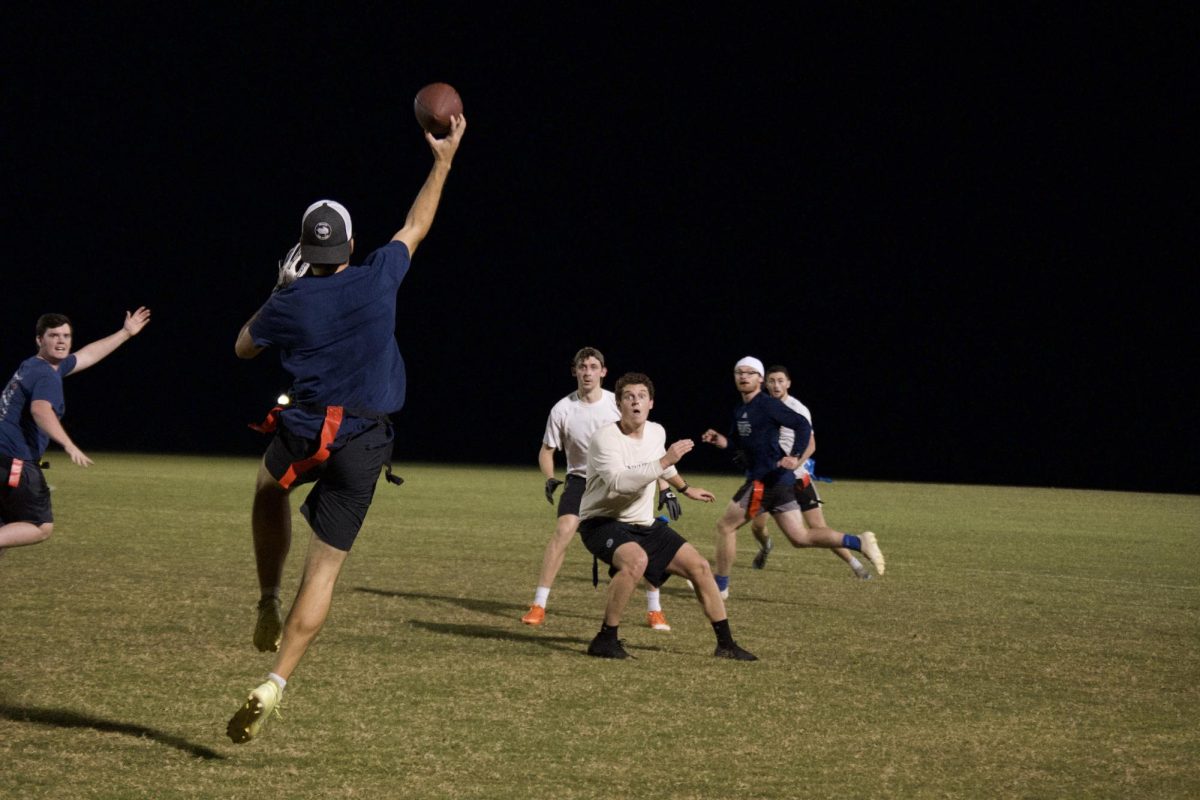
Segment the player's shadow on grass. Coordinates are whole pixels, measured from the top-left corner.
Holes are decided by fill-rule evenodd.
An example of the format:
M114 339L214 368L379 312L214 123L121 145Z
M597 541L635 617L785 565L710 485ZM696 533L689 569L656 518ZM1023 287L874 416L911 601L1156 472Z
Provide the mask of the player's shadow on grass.
M516 620L529 609L527 605L516 605L512 603L476 597L461 597L414 592L405 592L358 586L353 591L384 597L431 601L459 607L467 610L507 619Z
M580 654L585 653L591 637L583 638L575 636L553 636L540 632L509 631L485 626L430 622L412 619L408 624L434 633L494 640L500 640L523 644L534 644L545 648ZM664 652L663 648L656 646L639 646L627 648L634 652L643 651Z
M203 746L192 743L180 737L142 726L97 718L62 709L46 709L0 704L0 716L16 722L28 722L41 725L65 728L87 728L106 733L117 733L151 740L175 748L195 757L206 759L225 759L223 755Z
M585 650L590 640L574 636L554 636L532 631L506 630L487 626L410 620L409 625L434 633L491 640L500 640L523 644L531 644L554 650L579 653Z

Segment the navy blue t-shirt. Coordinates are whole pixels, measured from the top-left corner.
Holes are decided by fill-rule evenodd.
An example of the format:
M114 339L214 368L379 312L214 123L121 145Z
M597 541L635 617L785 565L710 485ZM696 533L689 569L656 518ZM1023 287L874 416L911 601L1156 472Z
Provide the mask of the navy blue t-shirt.
M729 447L740 451L745 461L745 474L748 479L763 481L768 484L783 483L794 483L795 472L776 466L782 457L792 453L784 453L779 443L779 427L787 427L795 430L795 442L807 444L811 434L811 425L807 418L793 410L778 399L760 391L750 402L741 404L735 409L733 423L727 438Z
M395 337L397 291L411 264L408 249L404 242L393 241L371 253L361 266L352 266L330 276L305 276L270 297L249 329L255 346L278 346L282 365L293 378L292 391L295 406L324 408L331 405L383 414L397 413L405 403L406 371ZM317 437L324 416L293 407L281 413L281 420L290 431L300 436ZM339 432L339 440L369 427L374 421L348 417Z
M31 411L32 402L39 399L49 402L58 418L62 418L65 412L65 401L61 379L71 373L77 364L75 353L62 360L56 369L40 357L31 357L22 362L0 395L0 455L32 461L42 458L50 438L34 421Z

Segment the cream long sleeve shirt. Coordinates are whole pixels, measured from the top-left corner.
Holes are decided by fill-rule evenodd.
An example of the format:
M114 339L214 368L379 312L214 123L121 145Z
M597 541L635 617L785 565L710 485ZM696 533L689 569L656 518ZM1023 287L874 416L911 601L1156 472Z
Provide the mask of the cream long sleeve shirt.
M668 479L678 474L675 466L661 468L660 459L665 453L666 430L657 423L647 421L639 439L623 433L617 423L604 426L593 433L588 450L586 489L581 502L580 518L610 517L626 523L649 525L653 523L656 482L658 478Z

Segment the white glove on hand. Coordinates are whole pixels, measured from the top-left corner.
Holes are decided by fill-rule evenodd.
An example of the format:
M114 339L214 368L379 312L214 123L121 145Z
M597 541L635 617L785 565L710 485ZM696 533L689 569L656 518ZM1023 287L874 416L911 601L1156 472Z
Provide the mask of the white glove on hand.
M306 262L301 262L301 246L298 242L287 254L284 259L279 262L277 283L272 293L286 288L307 272L310 265Z

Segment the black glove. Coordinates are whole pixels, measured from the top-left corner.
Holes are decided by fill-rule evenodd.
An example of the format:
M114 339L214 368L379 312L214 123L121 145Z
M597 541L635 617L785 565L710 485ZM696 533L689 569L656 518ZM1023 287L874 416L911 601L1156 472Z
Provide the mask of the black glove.
M548 503L552 505L554 504L554 494L557 488L564 483L554 478L548 478L545 484L545 495Z
M739 449L732 454L732 462L738 469L743 470L747 469L747 461L744 450Z
M661 511L665 504L670 520L674 521L679 519L682 514L682 510L676 494L668 488L660 492L657 509Z

